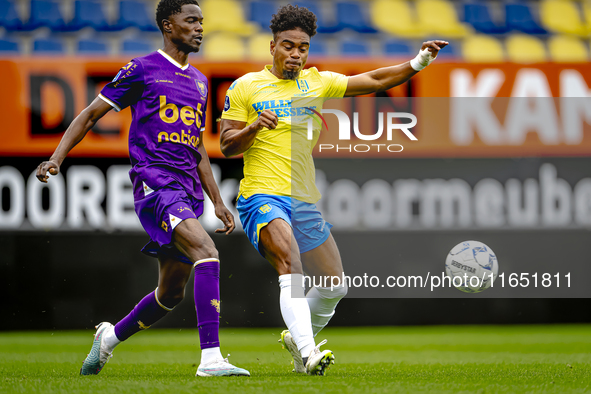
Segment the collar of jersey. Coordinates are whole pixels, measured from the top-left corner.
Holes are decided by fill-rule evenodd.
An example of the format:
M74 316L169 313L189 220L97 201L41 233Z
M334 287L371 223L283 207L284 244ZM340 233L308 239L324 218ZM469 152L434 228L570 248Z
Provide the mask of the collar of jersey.
M281 79L279 78L271 72L272 65L266 65L264 69L265 70L274 78L278 81L289 82L296 82L291 80L285 79ZM300 73L300 76L303 71L303 69ZM300 77L297 78L300 79Z
M179 63L174 59L167 54L167 53L160 49L158 49L158 52L170 62L177 67L184 71L185 70L189 67L189 63L185 64L187 65L182 65Z

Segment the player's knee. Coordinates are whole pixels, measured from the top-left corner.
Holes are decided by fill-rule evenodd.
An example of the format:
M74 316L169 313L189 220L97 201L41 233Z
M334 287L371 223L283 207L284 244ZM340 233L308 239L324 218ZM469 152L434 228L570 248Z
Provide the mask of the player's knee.
M343 298L347 295L348 288L346 283L338 286L322 288L316 288L321 298L336 300L339 300Z
M333 288L332 292L332 298L339 299L339 300L343 298L347 295L348 291L348 287L346 283L345 284Z
M184 287L174 287L170 288L164 288L158 292L158 300L160 304L166 307L171 309L175 307L183 300L185 295L185 291Z

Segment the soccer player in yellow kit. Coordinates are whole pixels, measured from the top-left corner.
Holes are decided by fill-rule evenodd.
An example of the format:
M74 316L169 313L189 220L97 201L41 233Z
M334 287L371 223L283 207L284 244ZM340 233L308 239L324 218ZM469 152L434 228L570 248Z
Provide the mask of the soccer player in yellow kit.
M332 225L323 219L315 204L321 198L314 182L314 167L311 155L299 163L298 171L305 173L303 187L294 188L292 184L292 144L291 134L292 118L299 114L297 109L291 107L292 97L323 98L337 98L360 95L386 90L403 83L433 61L439 50L449 43L440 40L424 42L418 56L411 61L349 77L333 72L320 72L315 68L304 69L308 56L311 38L316 32L316 16L306 8L288 5L280 8L270 21L273 39L270 43L270 52L273 57L273 65L268 65L262 71L247 74L235 81L228 90L221 122L221 150L228 157L244 153L244 178L240 184L240 193L237 206L244 229L252 244L272 265L279 275L281 313L287 327L280 339L294 357L294 371L314 375L324 375L325 370L335 358L330 350L319 351L319 347L327 341L315 345L314 336L327 325L334 313L337 303L347 292L346 284L334 287L314 287L304 296L302 277L304 271L311 276L343 276L343 267L337 246L330 232Z

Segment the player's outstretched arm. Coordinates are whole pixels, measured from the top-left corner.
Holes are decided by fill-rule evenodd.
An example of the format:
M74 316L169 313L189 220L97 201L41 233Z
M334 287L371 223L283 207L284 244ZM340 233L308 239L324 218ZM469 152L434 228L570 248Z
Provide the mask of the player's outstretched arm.
M250 148L254 142L256 135L262 128L275 129L278 123L278 118L275 112L270 110L266 110L261 113L256 121L249 125L245 122L226 119L222 119L220 127L221 131L220 146L222 153L227 157L234 156L243 153Z
M208 155L203 143L203 139L201 139L198 149L201 155L201 160L197 169L203 188L214 205L216 216L224 223L224 228L215 230L216 233L224 232L226 235L231 233L235 228L235 222L232 214L225 205L221 196L213 175Z
M398 65L378 69L368 72L349 77L347 89L344 97L348 97L367 94L390 89L407 81L419 71L430 63L437 55L440 50L449 44L448 42L439 40L423 42L421 50L415 59Z
M112 107L97 96L92 103L77 116L67 129L58 146L49 160L41 163L37 169L36 176L41 182L46 183L49 177L48 172L52 175L58 175L61 164L71 149L79 143L100 118L104 116Z

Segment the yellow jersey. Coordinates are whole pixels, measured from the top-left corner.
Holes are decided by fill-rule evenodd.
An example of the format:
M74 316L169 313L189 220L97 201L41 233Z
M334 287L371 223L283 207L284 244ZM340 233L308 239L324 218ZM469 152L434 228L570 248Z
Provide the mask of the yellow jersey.
M302 114L292 107L292 99L300 97L304 99L310 98L316 105L311 107L320 113L323 100L314 99L342 98L347 88L348 77L334 72L320 72L314 67L302 70L296 80L280 79L271 73L271 65L267 65L262 71L247 74L236 80L228 89L222 119L241 121L251 124L257 120L260 113L270 109L278 115L278 124L276 129L263 128L258 132L252 145L244 154L244 178L240 183L240 195L246 198L258 193L293 197L308 203L315 203L322 197L315 184L315 171L312 155L312 150L318 139L320 128L314 127L314 137L310 140L302 138L294 149L292 157L292 118Z

